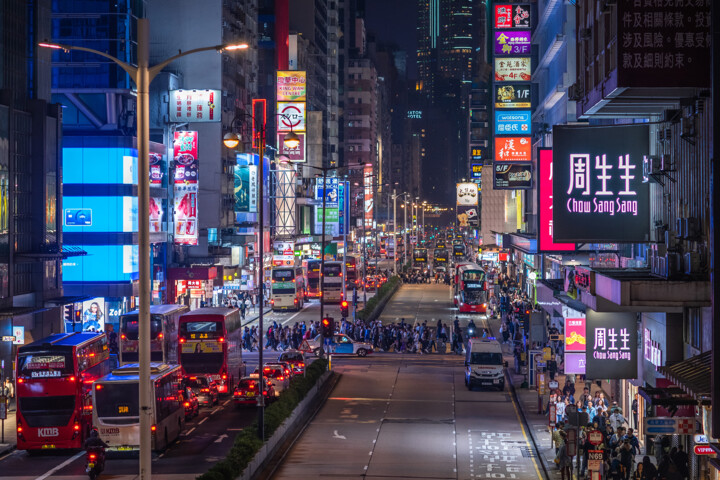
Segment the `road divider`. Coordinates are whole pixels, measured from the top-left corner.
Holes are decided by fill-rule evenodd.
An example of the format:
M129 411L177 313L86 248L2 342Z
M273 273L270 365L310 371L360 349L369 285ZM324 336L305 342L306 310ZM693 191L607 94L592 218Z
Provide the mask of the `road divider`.
M379 288L375 296L374 296L368 300L363 309L357 312L357 318L369 322L375 320L382 312L385 306L402 284L399 276L392 276L386 283Z

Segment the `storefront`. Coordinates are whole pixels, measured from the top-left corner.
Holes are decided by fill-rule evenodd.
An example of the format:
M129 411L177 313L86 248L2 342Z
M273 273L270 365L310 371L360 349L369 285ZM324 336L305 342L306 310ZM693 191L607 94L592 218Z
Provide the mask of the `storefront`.
M169 292L172 303L188 305L192 309L196 309L205 304L210 304L213 298L214 287L218 268L215 266L195 266L186 268L170 268L168 274Z

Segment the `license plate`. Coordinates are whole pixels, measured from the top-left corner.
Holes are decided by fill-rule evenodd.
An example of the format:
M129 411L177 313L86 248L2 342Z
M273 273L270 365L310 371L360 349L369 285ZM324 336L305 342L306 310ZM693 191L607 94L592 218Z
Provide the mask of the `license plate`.
M95 464L93 463L89 463L88 465L88 469L93 469L95 466Z
M119 451L131 451L132 449L132 447L126 446L121 446L116 449Z
M248 397L252 397L256 395L252 392L247 392L246 395Z
M55 449L56 447L55 445L49 444L45 444L41 446L41 449Z
M494 378L493 383L497 384L499 383L499 379L495 379Z

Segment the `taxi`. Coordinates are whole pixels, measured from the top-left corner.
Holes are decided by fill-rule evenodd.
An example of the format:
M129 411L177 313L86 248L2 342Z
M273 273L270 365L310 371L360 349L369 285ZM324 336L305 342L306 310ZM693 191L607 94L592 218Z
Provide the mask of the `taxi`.
M359 342L353 340L345 334L335 334L330 340L329 345L325 348L326 352L335 355L356 355L360 357L364 357L373 352L373 347L371 343ZM312 352L319 356L320 352L320 348L322 341L322 336L318 334L315 338L304 341L301 347L301 351Z

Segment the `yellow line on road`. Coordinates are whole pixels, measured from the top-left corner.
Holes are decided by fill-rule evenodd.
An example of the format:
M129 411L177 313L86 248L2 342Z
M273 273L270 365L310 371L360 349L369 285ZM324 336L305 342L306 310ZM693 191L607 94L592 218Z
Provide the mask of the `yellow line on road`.
M524 426L517 407L514 397L510 394L511 401L519 424L525 441L529 449L532 449L532 446L529 440ZM530 456L533 463L538 479L543 480L543 478L540 473L538 465L534 456ZM539 455L542 453L538 451L537 454Z

